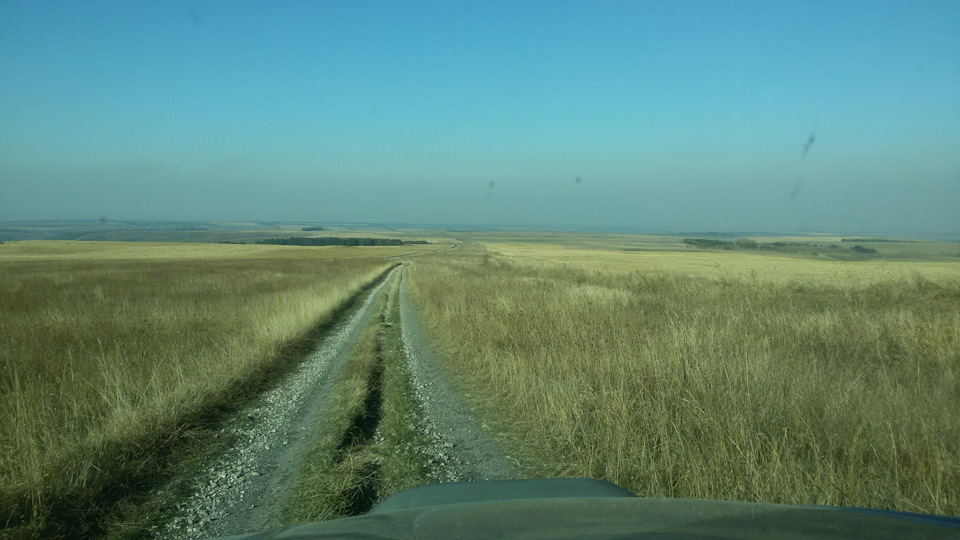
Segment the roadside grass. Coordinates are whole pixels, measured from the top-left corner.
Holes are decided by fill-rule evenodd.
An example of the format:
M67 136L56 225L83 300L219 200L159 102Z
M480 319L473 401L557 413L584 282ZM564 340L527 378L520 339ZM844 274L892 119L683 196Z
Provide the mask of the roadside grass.
M409 271L411 293L462 388L479 401L485 420L520 452L524 466L543 476L585 476L610 480L642 496L703 498L784 503L841 505L960 515L960 291L960 265L953 263L890 264L829 262L732 253L613 253L548 246L497 244L495 255L475 249L421 258Z
M297 349L305 337L332 317L362 288L375 280L389 265L382 257L332 256L343 251L249 246L181 246L29 242L22 245L5 244L0 251L0 414L0 520L8 534L85 535L102 530L110 506L131 491L143 490L160 468L172 442L213 408L224 407L258 387L275 370L297 361Z
M362 514L379 501L398 491L428 482L426 463L421 451L427 442L415 428L421 412L410 388L403 348L398 304L400 279L397 273L378 300L374 312L344 369L342 377L319 426L312 449L302 466L295 492L284 512L284 523L314 522Z

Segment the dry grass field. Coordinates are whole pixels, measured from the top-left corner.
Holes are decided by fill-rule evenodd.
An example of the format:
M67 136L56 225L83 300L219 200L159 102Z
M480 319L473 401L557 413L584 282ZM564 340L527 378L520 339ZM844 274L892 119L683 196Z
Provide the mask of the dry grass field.
M412 292L463 389L478 400L487 422L498 428L534 475L583 476L610 480L641 495L857 506L960 515L960 278L960 263L938 254L931 262L895 260L834 261L799 255L692 250L633 252L603 250L599 245L530 242L501 243L422 258L410 269ZM938 247L946 256L958 250L955 243Z
M843 261L810 252L721 251L690 246L673 237L490 233L483 243L374 247L295 247L260 245L84 242L17 242L0 245L0 514L8 530L65 532L47 520L88 522L125 489L144 491L165 449L208 411L234 404L291 357L287 347L336 315L348 300L404 255L442 250L418 256L409 273L412 294L461 387L532 475L585 476L611 480L641 495L849 505L960 515L960 307L960 250L956 244L877 242L878 255ZM384 443L358 457L380 456L383 486L409 485L416 463L391 455L391 448L409 448L412 431L396 345L399 324L385 326L387 344L376 348L373 327L366 333L349 368L362 375L378 351L384 366ZM346 416L355 407L364 378L358 375L338 389ZM329 466L320 471L331 484L360 477ZM391 322L397 317L393 303L379 307ZM316 517L331 509L313 507L298 515Z
M228 395L269 368L283 347L333 315L349 298L389 266L386 257L411 251L409 246L377 248L246 246L229 245L50 242L20 242L0 245L0 418L0 507L7 526L25 520L37 527L53 512L60 519L83 501L91 506L138 461L127 459L158 451L185 420L212 404L237 397Z

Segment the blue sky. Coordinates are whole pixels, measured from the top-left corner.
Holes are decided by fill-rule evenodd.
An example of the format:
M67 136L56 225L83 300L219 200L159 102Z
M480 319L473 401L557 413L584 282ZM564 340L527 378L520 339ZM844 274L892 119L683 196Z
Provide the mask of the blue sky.
M556 226L560 225L662 227L690 230L960 232L960 2L908 2L46 2L0 1L0 220L96 218L126 219L293 220Z

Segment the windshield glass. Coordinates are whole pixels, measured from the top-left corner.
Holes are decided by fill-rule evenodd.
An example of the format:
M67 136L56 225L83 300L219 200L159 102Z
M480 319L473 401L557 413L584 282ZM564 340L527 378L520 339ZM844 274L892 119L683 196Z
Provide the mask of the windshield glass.
M27 536L116 534L229 535L287 523L359 515L403 488L434 482L569 477L607 480L639 496L853 507L960 515L960 131L960 3L953 1L354 1L0 2L0 417L0 509L0 525Z

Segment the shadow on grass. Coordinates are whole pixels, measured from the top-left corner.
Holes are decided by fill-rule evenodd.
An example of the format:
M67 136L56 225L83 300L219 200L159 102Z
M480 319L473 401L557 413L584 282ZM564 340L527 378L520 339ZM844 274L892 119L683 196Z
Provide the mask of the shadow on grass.
M183 416L175 423L126 441L117 441L100 449L97 461L79 465L95 468L98 472L93 483L69 489L59 487L63 482L52 482L42 491L39 499L26 489L5 491L0 497L0 536L45 537L91 537L112 533L124 536L147 536L144 524L155 521L163 508L189 495L174 488L162 494L157 491L158 487L169 483L178 484L174 479L228 448L233 439L221 429L227 421L265 392L277 387L304 361L326 335L350 313L362 304L362 299L378 284L383 281L397 264L390 267L353 294L335 310L318 321L311 330L281 346L274 358L245 379L236 382L209 397L201 407ZM70 476L68 470L78 464L64 465L64 477Z

